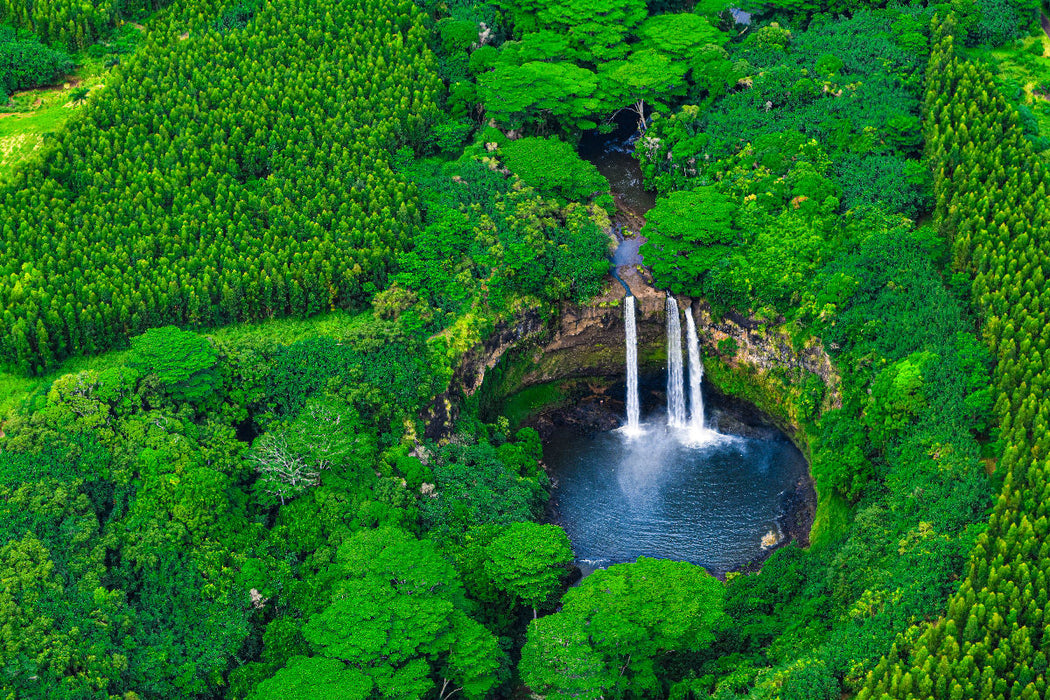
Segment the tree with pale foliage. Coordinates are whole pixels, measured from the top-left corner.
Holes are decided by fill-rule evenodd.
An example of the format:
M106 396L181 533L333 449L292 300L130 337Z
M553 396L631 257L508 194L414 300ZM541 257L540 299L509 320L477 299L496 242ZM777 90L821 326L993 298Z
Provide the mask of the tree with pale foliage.
M284 504L309 488L319 485L322 472L337 466L353 468L356 455L362 450L371 450L367 437L356 431L357 417L350 407L332 402L316 400L309 403L294 421L280 424L257 439L247 455L259 474L259 488Z

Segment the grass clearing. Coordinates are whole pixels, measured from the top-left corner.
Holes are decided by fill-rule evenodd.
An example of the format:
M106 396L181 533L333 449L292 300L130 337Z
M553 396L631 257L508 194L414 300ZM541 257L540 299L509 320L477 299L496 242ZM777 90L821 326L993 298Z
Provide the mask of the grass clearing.
M1034 116L1041 136L1050 138L1050 39L1042 30L1039 34L1019 39L994 49L979 49L972 52L973 57L988 64L997 75L999 86L1007 98L1028 108ZM1050 147L1042 151L1044 157L1050 156Z
M279 345L288 345L308 338L322 336L337 338L345 337L349 332L367 325L373 321L372 311L353 313L341 310L335 310L304 319L294 318L275 319L259 322L243 322L214 329L197 331L202 334L213 338L217 341L233 346L250 343L267 342Z
M0 105L0 181L9 179L18 165L22 164L43 148L46 135L58 133L72 116L85 107L87 100L80 103L73 102L72 97L80 90L87 90L88 98L99 90L103 89L109 72L99 60L80 56L78 68L60 84L15 93L5 105Z

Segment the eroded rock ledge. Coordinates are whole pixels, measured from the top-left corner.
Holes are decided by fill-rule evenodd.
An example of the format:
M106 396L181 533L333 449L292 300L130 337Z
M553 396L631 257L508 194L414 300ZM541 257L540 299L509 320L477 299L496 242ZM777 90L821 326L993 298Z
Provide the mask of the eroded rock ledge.
M514 321L500 325L488 338L465 354L453 378L451 394L438 397L427 418L427 437L438 438L446 435L455 416L457 399L471 396L482 386L489 371L512 355L512 366L502 375L498 395L508 396L529 387L565 379L606 377L619 378L624 375L625 355L624 288L610 276L604 294L583 305L564 303L549 323L535 310L519 315ZM679 296L679 306L694 315L705 361L719 363L730 372L746 374L756 386L769 395L766 410L780 398L784 411L768 411L778 426L794 438L799 437L800 420L787 396L790 385L802 382L807 374L818 378L824 388L821 410L841 406L840 380L830 359L819 340L811 337L801 348L795 347L785 328L731 312L716 320L706 302ZM645 269L621 266L619 273L636 298L639 363L648 369L662 366L666 358L665 293L655 288ZM732 387L719 386L724 373L712 372L708 375L718 388L733 394ZM804 438L795 442L805 451Z

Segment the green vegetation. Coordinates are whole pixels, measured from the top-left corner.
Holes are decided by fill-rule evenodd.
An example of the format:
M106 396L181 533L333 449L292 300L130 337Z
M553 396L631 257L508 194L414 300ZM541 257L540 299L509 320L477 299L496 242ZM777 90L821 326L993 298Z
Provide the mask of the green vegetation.
M3 108L5 116L0 119L0 182L8 183L13 179L18 167L30 161L35 156L44 156L48 151L50 140L87 104L86 100L105 87L105 82L111 74L98 59L88 58L68 76L69 80L47 87L41 87L15 92ZM77 102L72 99L79 92L85 99Z
M598 697L606 694L622 697L650 697L661 694L662 686L656 671L668 653L702 648L714 639L713 629L723 624L722 613L724 591L719 582L701 569L690 564L640 557L636 563L615 565L596 572L565 594L560 611L532 623L521 660L522 677L529 686L550 698Z
M1047 186L1047 171L1023 136L1017 114L1000 94L987 88L993 78L986 70L956 56L954 16L938 26L937 43L931 56L926 95L927 141L932 166L936 169L937 218L943 233L952 244L953 267L972 281L973 298L984 319L984 337L999 359L995 374L995 410L1005 450L996 468L1003 476L1003 487L985 532L981 534L969 558L966 577L947 605L947 614L899 641L869 676L860 698L1036 697L1045 692L1046 635L1041 612L1050 560L1043 543L1047 519L1045 492L1046 402L1041 392L1045 371L1039 358L1045 347L1043 315L1045 238L1050 222L1040 194ZM972 120L967 112L973 108L980 117Z
M46 43L74 50L85 49L96 42L109 36L117 25L128 19L138 19L169 4L169 0L0 0L0 24L6 24L35 33Z
M179 401L192 402L213 393L216 378L213 370L218 360L218 353L207 340L191 333L170 326L160 329L153 329L134 339L128 361L129 366L155 378L161 387Z
M568 552L563 538L560 555L508 567L500 535L507 525L531 516L545 484L536 462L539 446L534 433L521 433L517 441L489 437L484 426L464 425L458 445L419 447L418 457L409 453L421 409L441 387L421 381L440 361L397 325L368 317L355 319L335 341L320 336L287 346L241 335L235 345L172 329L157 329L135 339L126 364L114 357L105 369L85 371L56 379L32 411L8 422L1 458L5 581L17 573L23 583L5 593L12 630L1 653L6 668L26 669L5 678L4 687L27 697L82 697L91 692L117 696L133 691L141 697L189 697L214 693L225 677L231 697L280 697L294 691L311 698L323 683L340 689L419 687L421 693L436 682L479 698L503 678L504 655L491 632L475 621L474 590L489 591L503 602L491 624L498 629L531 618L531 608L514 602L521 577L541 576ZM372 619L374 645L346 639L347 621L366 614L373 605L390 615ZM419 541L423 523L440 520L454 537ZM449 562L459 552L478 551L480 560L459 572ZM331 661L359 659L363 675L337 672ZM484 462L494 477L483 484L462 469ZM250 446L237 440L233 425L258 434ZM383 629L418 629L411 641L383 633ZM405 671L395 675L385 659L404 658ZM488 533L479 550L470 549L474 531ZM490 579L485 547L491 542L495 573ZM417 372L390 387L392 372ZM434 509L428 492L450 507ZM478 502L477 510L461 510L459 503ZM507 509L520 493L520 510Z
M1040 31L1038 35L1016 40L999 47L976 49L967 52L974 60L987 64L994 74L995 81L1000 91L1017 109L1023 131L1033 144L1033 148L1046 156L1050 150L1050 39Z
M308 621L301 631L312 652L310 657L295 656L272 678L262 683L251 697L260 700L293 697L367 698L372 697L422 697L434 688L433 673L439 672L444 689L450 682L468 698L483 698L495 683L503 655L491 633L468 617L464 592L457 573L431 542L421 542L405 531L382 529L357 533L340 547L333 566L332 602Z
M445 342L456 351L456 317L469 311L472 319L485 315L483 306L493 311L517 310L532 300L584 299L598 292L608 265L604 259L608 238L597 223L606 219L604 212L578 202L565 203L549 197L557 192L538 193L498 171L498 161L491 157L478 159L467 156L450 164L434 159L418 161L411 172L422 191L427 213L425 224L414 236L412 249L399 257L395 285L376 297L376 308L383 317L403 319L405 323L432 331L446 328ZM537 185L554 189L550 181L543 180ZM592 183L596 174L583 170Z
M1050 78L1031 0L899 5L783 0L754 4L751 27L736 26L724 3L569 0L419 3L390 0L83 1L1 0L0 78L12 115L0 118L0 361L0 694L14 698L145 700L176 698L506 698L530 691L553 698L1032 698L1046 696L1048 563L1045 261L1050 255L1047 148ZM581 388L568 383L529 388L497 412L500 388L461 386L457 371L471 354L602 290L608 268L609 182L574 150L583 129L608 132L628 112L640 130L635 155L658 200L646 219L644 255L658 287L707 300L715 317L750 318L751 332L801 350L821 344L832 360L833 387L799 367L759 372L738 365L746 347L727 337L707 361L710 378L797 428L819 494L811 548L780 547L756 573L731 573L723 584L695 565L644 558L594 573L570 589L572 547L563 529L541 523L550 490L537 431L517 425L538 403L574 401ZM490 375L518 390L528 357L510 354ZM68 89L42 88L71 69L78 71Z
M64 52L52 49L42 44L31 35L27 36L0 26L0 91L5 97L18 90L49 84L70 70L72 66L70 59Z
M812 337L821 338L841 376L841 408L828 407L819 388L802 374L738 380L713 361L712 372L762 399L772 391L791 404L777 411L800 422L819 496L813 548L777 550L757 574L732 578L726 586L726 611L733 623L717 635L710 649L666 669L671 692L723 698L748 697L830 698L858 690L897 637L915 622L938 615L983 527L993 488L981 458L998 456L1001 447L992 431L991 353L981 346L960 285L940 273L948 252L934 229L913 223L933 205L930 178L922 161L920 113L930 11L914 7L864 10L835 21L815 15L802 32L771 23L755 29L729 54L750 87L656 118L635 152L649 181L665 193L648 217L643 252L659 286L708 299L718 314L735 308L759 319L777 319L799 348ZM718 351L731 359L738 349L728 343Z
M441 41L435 47L442 61L442 75L450 84L449 104L452 116L463 120L467 115L481 113L504 128L539 133L554 131L573 136L580 130L611 123L613 115L624 109L634 113L643 125L652 111L686 94L722 94L734 80L723 49L728 35L713 27L708 17L688 13L648 17L644 1L570 0L550 3L495 3L504 15L494 15L494 7L481 3L459 4L449 9L449 16L439 22ZM507 33L509 40L495 46L496 29ZM479 30L478 17L486 17L489 31ZM508 25L497 27L492 24L506 20Z
M520 522L511 525L487 546L486 572L497 587L535 609L547 601L559 590L565 567L573 558L570 541L561 527L550 525L539 525L529 522Z
M525 183L569 201L587 201L597 194L607 193L610 185L593 164L580 159L571 145L558 140L532 137L505 142L500 149L506 166L520 177Z
M23 173L0 196L6 243L0 265L5 279L0 293L5 309L3 355L22 372L40 372L69 355L95 352L125 343L128 336L165 323L196 326L288 315L309 315L318 311L364 304L377 283L383 284L391 256L404 247L409 228L418 222L415 188L390 169L392 151L421 132L433 114L434 79L421 46L425 36L415 6L364 5L354 9L339 2L303 9L267 4L243 30L219 31L192 9L174 13L150 35L158 47L132 59L85 118L75 123L40 169ZM262 95L274 84L297 85L294 96ZM386 68L366 96L360 86L380 63ZM194 84L181 86L189 76L168 70L175 64L191 72ZM304 73L316 78L308 85L293 78ZM339 14L341 22L324 22L329 11ZM191 37L183 42L175 32L189 28ZM362 36L369 36L365 52L357 48ZM32 231L54 231L45 240Z

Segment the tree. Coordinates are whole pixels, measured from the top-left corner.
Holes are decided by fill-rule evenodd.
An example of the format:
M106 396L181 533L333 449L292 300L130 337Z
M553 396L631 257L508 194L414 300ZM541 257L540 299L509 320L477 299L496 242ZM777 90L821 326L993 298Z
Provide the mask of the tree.
M566 572L565 565L572 561L573 555L569 539L562 528L551 524L542 525L530 522L523 522L510 525L486 547L487 560L484 567L498 587L532 607L535 619L537 607L545 602L556 592Z
M281 672L259 684L251 697L255 700L365 700L371 696L374 685L370 677L356 669L348 666L340 659L317 656L310 657L294 656Z
M206 693L225 670L250 633L248 614L241 602L209 594L208 589L216 587L219 577L215 571L206 579L194 561L196 553L187 547L188 552L154 551L155 561L141 572L141 584L130 592L138 607L134 629L128 630L125 643L129 658L128 685L147 697L193 697ZM120 576L126 580L134 578L128 565ZM209 556L222 555L213 549Z
M678 14L663 14L650 17L639 27L636 33L641 40L642 47L655 49L675 60L691 62L710 45L721 46L728 40L726 34L711 26L710 22L705 18L693 13L682 13Z
M506 143L500 150L506 166L516 174L526 183L545 193L554 194L564 201L586 201L598 194L609 192L609 183L593 164L580 158L571 145L555 138L527 137Z
M565 594L561 612L531 622L520 666L523 679L535 691L551 698L595 697L625 694L638 697L653 697L663 694L655 663L660 656L671 652L699 651L711 642L723 616L724 590L722 584L699 567L686 563L640 557L636 563L620 564L596 572Z
M131 367L156 376L162 387L178 399L196 401L210 395L218 385L218 376L213 370L218 360L218 352L208 338L171 326L151 330L132 339L128 363Z
M488 115L510 128L517 128L530 123L541 123L551 116L577 129L594 128L593 115L601 110L603 103L597 95L598 81L596 74L588 69L567 62L551 63L531 61L518 65L501 63L493 70L480 75L478 81L480 96Z
M676 284L689 293L705 293L704 281L710 272L726 262L734 247L742 241L742 233L735 224L738 205L713 187L700 187L693 190L673 192L657 201L656 206L647 214L647 222L642 232L648 240L640 250L646 262L652 265L658 284L665 286Z
M299 495L306 489L320 484L321 473L334 467L340 469L342 475L354 475L349 471L355 468L370 468L375 448L367 434L358 430L360 420L350 408L332 401L312 400L294 421L281 424L257 438L248 455L260 476L259 488L280 500L282 505Z
M563 0L559 2L546 3L538 14L541 26L562 33L567 33L576 52L576 58L581 62L594 64L623 57L628 50L626 39L631 32L646 17L647 9L644 0Z
M625 688L614 663L594 648L587 629L576 619L562 612L531 621L528 630L527 641L523 649L519 667L523 679L533 691L541 693L551 700L596 700L613 695L615 689Z
M496 3L513 18L516 32L520 35L546 30L566 37L576 60L585 63L597 63L604 60L621 57L627 52L626 38L636 26L645 19L647 11L644 0L563 0L552 2L541 0L500 0Z
M50 84L72 69L72 62L65 52L45 46L32 36L18 35L7 27L0 26L0 91L5 96L17 91ZM0 25L4 21L0 10Z
M436 484L436 493L420 505L425 525L432 533L460 537L470 526L486 524L505 525L530 519L536 516L546 497L546 477L541 471L534 476L510 470L520 468L523 462L518 456L500 452L488 444L472 445L451 445L445 448L432 468Z
M639 132L644 132L647 124L646 105L656 109L665 104L669 97L683 95L686 87L685 75L689 64L674 59L650 47L633 52L626 61L611 61L602 65L599 72L599 80L611 103L633 111L638 117Z
M939 360L938 356L927 351L913 353L882 370L876 377L871 388L871 401L865 412L865 422L871 431L870 436L873 443L881 447L899 438L905 427L915 420L928 403L924 388L924 373L928 365Z

